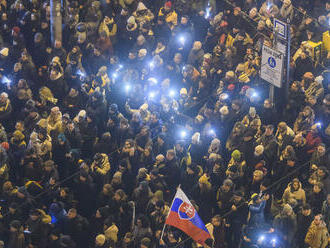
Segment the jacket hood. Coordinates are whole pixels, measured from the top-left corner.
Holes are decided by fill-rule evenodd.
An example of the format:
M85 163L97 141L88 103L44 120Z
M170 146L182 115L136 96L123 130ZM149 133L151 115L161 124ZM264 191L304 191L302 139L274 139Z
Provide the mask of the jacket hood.
M139 2L139 3L136 10L137 11L147 10L147 7L141 2Z

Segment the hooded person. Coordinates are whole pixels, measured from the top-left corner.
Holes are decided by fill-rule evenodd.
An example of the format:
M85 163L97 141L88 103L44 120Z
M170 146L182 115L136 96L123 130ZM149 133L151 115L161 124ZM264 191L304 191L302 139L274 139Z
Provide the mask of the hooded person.
M237 171L239 179L240 177L242 179L246 172L245 172L247 168L246 167L246 162L243 158L242 153L238 150L234 150L231 155L231 158L228 164L228 168L226 172L226 175L231 175L232 172L236 173Z
M109 16L105 16L99 27L98 31L99 35L104 32L105 32L106 36L110 38L112 42L112 44L114 40L117 32L117 25L113 17L111 19Z
M255 107L250 107L249 112L247 115L245 115L242 121L243 124L247 127L248 127L252 124L253 120L256 120L257 122L258 127L262 126L261 125L261 121L259 116L256 111Z
M104 222L104 234L106 241L113 245L118 241L118 234L119 230L115 222L114 222L112 217L110 215Z
M53 107L51 110L51 112L47 119L47 130L49 134L55 134L55 137L60 133L63 131L62 128L62 114L60 111L59 107Z
M67 84L64 78L64 73L60 71L55 68L54 68L50 70L48 81L47 80L46 86L49 87L49 88L57 99L63 99L63 95L64 97L66 94L67 88Z
M324 78L321 76L319 76L315 78L313 74L310 72L306 72L303 76L302 84L304 91L306 99L311 98L309 97L314 97L318 100L316 101L320 101L324 95L324 88L322 83L323 83Z
M0 95L0 120L5 127L9 127L8 126L9 123L7 123L9 118L10 118L12 111L12 107L11 102L7 93L3 92Z
M195 41L193 44L193 46L189 53L187 63L192 65L197 68L200 66L201 66L204 56L204 51L202 48L202 43L199 41Z
M276 232L279 232L282 238L286 244L290 247L293 245L293 241L295 233L296 233L297 225L296 215L293 210L291 206L289 204L285 204L282 209L282 210L275 218L273 222L273 226Z
M282 197L282 200L284 204L288 204L296 206L300 206L305 204L306 202L306 196L305 191L302 187L302 185L298 178L296 178L292 180L292 181L285 190Z
M10 67L11 63L10 62L9 51L10 51L8 47L5 47L0 50L0 70L2 74L6 74L10 72L11 68Z
M39 89L39 94L40 102L37 103L37 106L40 107L45 107L50 109L50 107L55 105L58 101L58 99L54 97L54 95L50 89L50 88L44 86Z
M141 119L145 122L147 123L149 121L150 117L150 111L148 109L149 105L146 103L142 104L139 108L140 109L131 109L130 105L127 103L125 106L126 111L132 115L139 114Z
M154 14L145 6L143 2L139 2L138 4L135 12L133 12L133 16L134 16L137 22L140 26L140 28L142 24L146 22L151 22L154 18Z
M264 198L260 198L258 194L254 193L251 197L251 201L249 203L249 209L248 222L248 226L253 227L261 227L263 226L265 222L264 211L266 204L267 198L269 198L269 196Z
M96 155L95 153L93 164L92 162L91 169L92 171L100 174L101 175L106 175L110 169L110 165L108 157L106 154L98 153Z
M171 1L166 1L168 2L165 2L164 6L160 8L158 15L158 19L160 17L164 17L167 24L169 24L171 31L178 23L178 16L172 5L173 5Z
M284 0L281 8L279 13L279 17L284 20L288 20L289 19L292 23L294 16L294 8L292 4L291 0Z

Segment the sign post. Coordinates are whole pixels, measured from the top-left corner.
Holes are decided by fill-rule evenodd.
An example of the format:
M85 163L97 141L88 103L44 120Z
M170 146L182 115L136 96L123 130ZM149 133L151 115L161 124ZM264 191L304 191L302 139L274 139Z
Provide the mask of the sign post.
M275 50L266 46L263 46L262 52L261 71L261 75L260 73L261 78L268 82L274 86L281 88L282 86L282 78L283 66L284 56L282 53Z

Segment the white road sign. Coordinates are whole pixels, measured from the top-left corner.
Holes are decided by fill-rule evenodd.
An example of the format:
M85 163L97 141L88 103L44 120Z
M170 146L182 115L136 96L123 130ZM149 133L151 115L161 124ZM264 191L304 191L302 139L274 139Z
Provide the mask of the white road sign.
M263 46L262 52L261 71L260 75L262 79L263 79L273 85L280 88L282 84L282 74L283 68L284 56L282 53L275 50L266 46Z
M278 34L277 35L283 39L287 40L287 31L288 25L286 23L275 18L274 19L274 32Z

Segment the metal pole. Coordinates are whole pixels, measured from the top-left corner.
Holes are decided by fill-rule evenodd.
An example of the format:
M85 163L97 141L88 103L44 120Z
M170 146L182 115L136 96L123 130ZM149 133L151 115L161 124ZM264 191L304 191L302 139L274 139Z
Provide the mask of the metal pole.
M62 24L61 5L61 1L59 0L52 0L50 1L51 15L51 22L50 20L51 28L51 40L53 46L55 41L56 40L63 42L62 41Z
M291 41L290 28L290 20L288 17L287 22L287 60L286 77L286 82L284 88L285 104L286 104L288 100L288 96L290 81L290 61L291 57L290 52Z
M275 86L274 85L270 85L269 92L269 97L270 101L272 104L273 106L274 104L274 96Z

